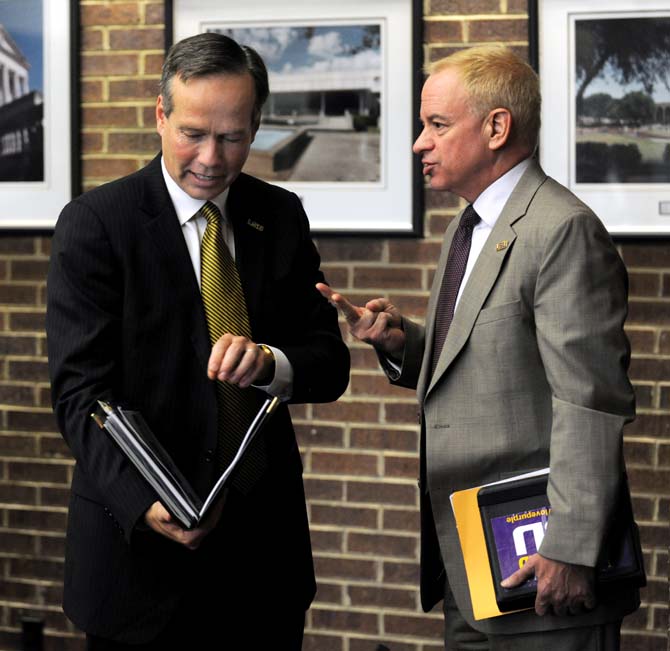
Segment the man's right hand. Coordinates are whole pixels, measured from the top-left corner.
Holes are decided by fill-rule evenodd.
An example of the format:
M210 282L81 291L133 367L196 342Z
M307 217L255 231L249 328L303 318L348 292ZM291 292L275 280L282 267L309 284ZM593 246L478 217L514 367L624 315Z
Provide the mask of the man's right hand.
M342 295L333 291L329 286L323 283L317 283L316 289L343 314L349 326L351 334L358 339L373 346L390 357L398 359L402 358L405 345L405 334L402 328L402 322L400 313L387 299L381 298L371 300L363 307L356 306L351 303Z
M186 530L182 528L165 508L161 502L157 501L145 512L144 519L146 524L153 530L169 539L182 545L191 550L196 550L200 545L205 537L216 525L221 515L225 499L220 498L207 515L199 527L191 530Z

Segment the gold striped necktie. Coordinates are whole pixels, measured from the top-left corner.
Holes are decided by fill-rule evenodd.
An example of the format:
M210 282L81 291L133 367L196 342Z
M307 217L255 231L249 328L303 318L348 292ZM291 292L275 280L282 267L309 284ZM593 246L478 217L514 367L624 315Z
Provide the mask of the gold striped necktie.
M247 307L237 267L228 248L222 239L221 214L216 205L208 201L199 209L207 222L201 245L201 291L212 347L224 333L244 336L251 339L251 335ZM260 394L255 388L245 388L217 380L218 420L217 460L220 470L225 469L233 458L243 437L261 404ZM250 447L233 475L232 484L246 494L267 466L267 454L260 436Z

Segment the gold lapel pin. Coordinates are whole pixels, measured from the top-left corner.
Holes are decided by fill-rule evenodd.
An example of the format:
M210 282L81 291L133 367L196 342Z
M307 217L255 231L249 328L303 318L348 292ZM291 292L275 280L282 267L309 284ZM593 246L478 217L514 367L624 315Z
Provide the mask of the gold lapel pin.
M248 219L247 224L248 225L262 233L263 229L264 231L264 226L255 221Z
M506 249L509 243L508 240L504 240L499 242L496 244L496 252L502 251L502 250Z

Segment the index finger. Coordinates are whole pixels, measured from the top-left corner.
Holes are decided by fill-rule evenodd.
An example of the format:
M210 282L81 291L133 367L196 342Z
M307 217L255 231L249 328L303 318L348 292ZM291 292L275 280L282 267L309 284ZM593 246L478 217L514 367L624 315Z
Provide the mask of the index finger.
M347 322L351 324L356 323L359 319L363 309L356 306L351 303L343 296L339 293L334 292L329 286L323 283L317 283L316 287L321 294L338 309L341 311Z

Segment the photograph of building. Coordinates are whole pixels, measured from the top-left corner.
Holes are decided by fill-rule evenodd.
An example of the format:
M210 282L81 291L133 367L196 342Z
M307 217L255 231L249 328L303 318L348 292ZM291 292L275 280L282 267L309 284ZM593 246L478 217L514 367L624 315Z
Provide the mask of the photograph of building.
M42 7L41 0L12 0L0 4L0 182L44 181L43 130L43 96L41 90L41 66L42 46L41 41ZM31 76L35 58L39 58L37 75ZM24 43L27 48L21 47L20 42Z
M346 25L325 23L317 25L250 26L212 28L256 49L268 65L271 93L263 113L262 123L245 170L268 180L289 180L293 182L377 182L381 179L382 81L382 32L380 24Z

